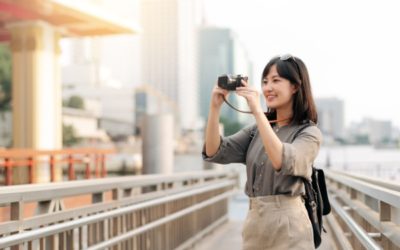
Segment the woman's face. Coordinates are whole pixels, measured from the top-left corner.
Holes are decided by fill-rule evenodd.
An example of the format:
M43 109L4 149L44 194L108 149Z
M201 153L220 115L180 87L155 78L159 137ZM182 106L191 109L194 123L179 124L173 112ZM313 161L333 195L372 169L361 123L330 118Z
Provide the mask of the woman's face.
M292 97L296 90L295 86L288 80L279 76L278 71L277 73L276 65L273 65L267 75L263 80L262 85L262 90L264 95L266 99L267 106L272 109L276 109L276 110L284 108L292 108Z

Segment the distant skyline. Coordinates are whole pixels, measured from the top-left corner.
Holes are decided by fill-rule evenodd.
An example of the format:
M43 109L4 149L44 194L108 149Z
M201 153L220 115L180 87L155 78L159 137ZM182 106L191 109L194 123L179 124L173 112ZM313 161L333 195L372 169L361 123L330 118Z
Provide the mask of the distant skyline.
M345 125L359 121L365 117L383 120L391 120L395 126L400 127L400 116L395 113L395 108L400 106L400 100L396 84L400 84L397 73L400 67L400 37L397 32L400 19L398 12L400 3L393 1L343 1L323 2L315 0L303 1L292 1L288 0L276 1L254 0L250 1L240 0L204 0L204 12L206 25L231 28L238 34L239 38L249 50L250 58L254 63L254 72L256 79L252 79L252 83L258 83L258 77L268 60L275 55L283 53L290 53L301 58L308 66L315 98L328 97L336 97L344 100L345 110Z

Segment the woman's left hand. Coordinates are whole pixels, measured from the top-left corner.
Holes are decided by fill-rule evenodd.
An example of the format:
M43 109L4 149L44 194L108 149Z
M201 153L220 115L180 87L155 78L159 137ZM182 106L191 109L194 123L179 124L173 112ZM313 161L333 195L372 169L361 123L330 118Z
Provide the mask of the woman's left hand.
M240 96L244 97L246 99L252 113L255 114L259 113L259 112L263 113L263 111L260 102L260 94L258 90L254 87L249 85L247 81L242 80L243 87L237 87L236 89L236 93Z

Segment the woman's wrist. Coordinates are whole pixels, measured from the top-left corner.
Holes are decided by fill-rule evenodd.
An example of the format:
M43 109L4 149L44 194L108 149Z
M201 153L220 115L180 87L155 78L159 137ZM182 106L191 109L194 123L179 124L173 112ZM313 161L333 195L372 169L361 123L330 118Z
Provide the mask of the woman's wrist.
M258 116L265 117L265 115L264 111L260 109L261 110L255 110L257 111L253 112L253 114L256 118Z
M223 105L217 105L219 106L214 105L210 105L210 112L219 113L221 109L221 106Z

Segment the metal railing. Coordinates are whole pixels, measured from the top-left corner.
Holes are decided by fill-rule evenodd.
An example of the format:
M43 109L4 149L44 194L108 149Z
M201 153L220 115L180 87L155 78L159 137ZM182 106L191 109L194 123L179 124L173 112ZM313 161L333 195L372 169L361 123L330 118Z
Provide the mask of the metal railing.
M354 175L339 171L325 170L332 208L333 208L333 216L329 217L328 221L334 233L332 235L335 241L336 245L344 249L400 249L400 185L395 183L358 175Z
M0 222L0 248L23 249L178 249L190 248L200 237L227 220L228 199L238 185L238 173L230 171L204 171L169 175L147 175L128 177L117 177L101 179L47 184L25 185L0 188L0 206L9 210L9 220ZM84 195L91 203L72 207L65 201L70 198L81 199ZM32 203L36 204L36 213L30 217L25 216L27 207Z
M35 183L35 168L40 164L45 165L49 168L50 178L50 182L56 182L56 171L61 171L60 177L62 175L62 171L65 165L66 166L68 175L68 180L76 180L76 166L82 166L84 170L83 175L85 179L90 179L93 175L97 178L104 177L107 175L105 164L107 154L115 153L115 150L111 149L95 149L84 148L80 149L47 150L15 149L0 150L0 169L4 174L3 183L5 185L13 185L13 169L18 168L27 168L28 174L27 183Z

